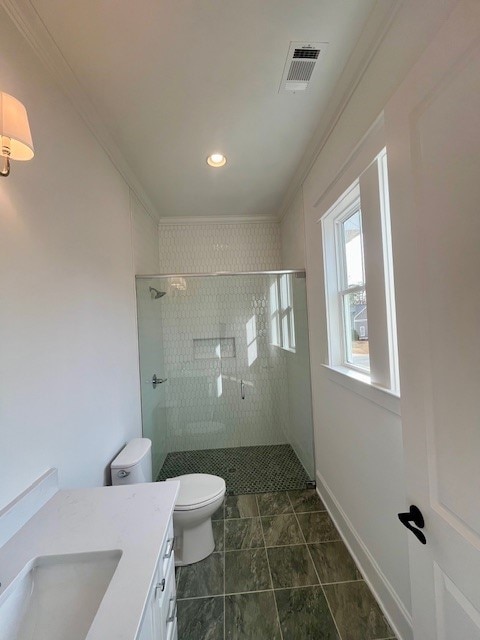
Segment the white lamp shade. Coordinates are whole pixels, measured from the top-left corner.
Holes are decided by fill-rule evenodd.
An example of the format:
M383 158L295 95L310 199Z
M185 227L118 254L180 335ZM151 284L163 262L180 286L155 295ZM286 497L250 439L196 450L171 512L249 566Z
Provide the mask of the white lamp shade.
M10 149L10 158L14 160L18 160L22 161L29 160L33 157L34 151L26 109L20 101L8 94L0 92L0 135L10 139L9 145Z

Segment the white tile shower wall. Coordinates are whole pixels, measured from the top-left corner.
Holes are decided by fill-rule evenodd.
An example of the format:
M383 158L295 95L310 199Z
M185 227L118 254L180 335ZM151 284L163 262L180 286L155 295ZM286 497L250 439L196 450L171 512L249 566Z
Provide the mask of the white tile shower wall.
M226 224L160 224L159 235L160 273L209 273L219 271L249 271L272 270L281 268L281 248L279 223L273 221L269 222Z
M270 330L268 316L268 278L259 276L227 276L222 278L186 278L187 290L179 291L167 286L167 295L161 299L162 319L166 385L167 451L175 451L232 446L245 446L287 443L288 396L285 352L270 345ZM194 340L217 340L217 357L209 359L194 359ZM222 338L235 339L235 358L231 349L221 357ZM241 396L241 380L245 383L245 400Z

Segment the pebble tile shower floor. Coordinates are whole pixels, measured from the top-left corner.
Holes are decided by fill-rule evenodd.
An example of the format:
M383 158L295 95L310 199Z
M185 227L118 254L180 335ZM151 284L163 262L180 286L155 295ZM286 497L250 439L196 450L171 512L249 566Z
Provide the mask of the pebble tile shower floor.
M295 491L229 496L212 519L216 545L214 553L201 562L177 569L177 587L179 640L384 640L396 638L315 491Z
M238 447L174 452L168 454L158 476L157 480L162 481L168 478L184 474L199 473L207 473L220 476L225 479L228 494L239 494L260 493L304 489L309 478L304 468L290 445L269 445L261 446Z

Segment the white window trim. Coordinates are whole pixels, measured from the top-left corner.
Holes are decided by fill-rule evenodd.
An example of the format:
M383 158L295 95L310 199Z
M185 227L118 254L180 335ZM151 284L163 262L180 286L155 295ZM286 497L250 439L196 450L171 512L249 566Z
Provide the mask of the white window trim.
M362 291L366 291L366 284L358 285L348 286L346 272L346 258L344 242L345 242L342 231L343 224L346 220L357 212L361 213L360 200L360 192L350 204L349 204L334 217L334 230L336 253L337 293L337 303L339 307L339 316L341 320L343 329L340 333L340 338L342 346L342 359L339 365L344 368L348 369L352 369L366 375L369 375L369 368L359 366L348 360L348 346L346 341L347 333L347 320L345 316L345 297L350 294ZM358 185L356 183L350 194L351 199L358 190Z
M359 185L359 178L332 204L319 221L322 227L322 237L325 277L327 337L328 351L328 363L324 365L329 372L329 378L343 385L400 415L399 400L398 359L396 344L396 335L390 224L388 205L388 187L386 171L385 148L372 161L378 163L380 184L383 197L380 202L382 227L382 246L385 276L385 294L387 302L388 357L390 365L390 383L389 387L374 383L369 372L346 362L346 351L343 342L343 318L340 314L338 301L340 292L338 266L338 235L335 230L335 225L346 218L356 209L355 205L360 196ZM366 283L367 292L368 296L368 283Z
M389 358L391 375L391 388L393 393L400 397L400 384L398 354L394 279L393 268L393 256L390 211L388 179L387 156L385 148L376 158L380 158L379 171L380 192L382 196L380 203L381 208L382 238L384 261L384 272L386 302L388 311L387 315L388 331Z
M291 353L296 353L296 342L293 301L293 292L291 282L291 274L282 274L276 276L274 281L276 293L276 307L272 314L271 304L270 305L271 322L275 324L278 342L275 341L271 331L271 344L275 346ZM283 296L282 291L282 278L285 278L286 286L287 290ZM286 332L283 325L286 320L287 327Z
M325 270L325 278L327 305L327 338L328 342L329 366L346 371L352 369L368 378L368 373L364 369L360 369L346 362L346 347L343 332L338 329L344 326L343 310L340 301L340 293L343 288L343 274L339 273L338 264L343 265L343 260L339 259L341 251L342 255L344 250L339 248L339 234L336 227L357 209L360 195L358 181L355 181L346 193L334 203L321 219L323 251ZM335 265L334 269L328 267L328 265Z

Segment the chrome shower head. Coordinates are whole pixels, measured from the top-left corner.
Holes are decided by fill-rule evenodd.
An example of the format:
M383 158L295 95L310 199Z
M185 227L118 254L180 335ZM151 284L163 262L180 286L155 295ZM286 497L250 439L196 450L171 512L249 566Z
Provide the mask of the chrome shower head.
M151 294L151 298L154 299L158 299L166 295L166 292L164 291L160 291L152 287L149 287L149 290Z

